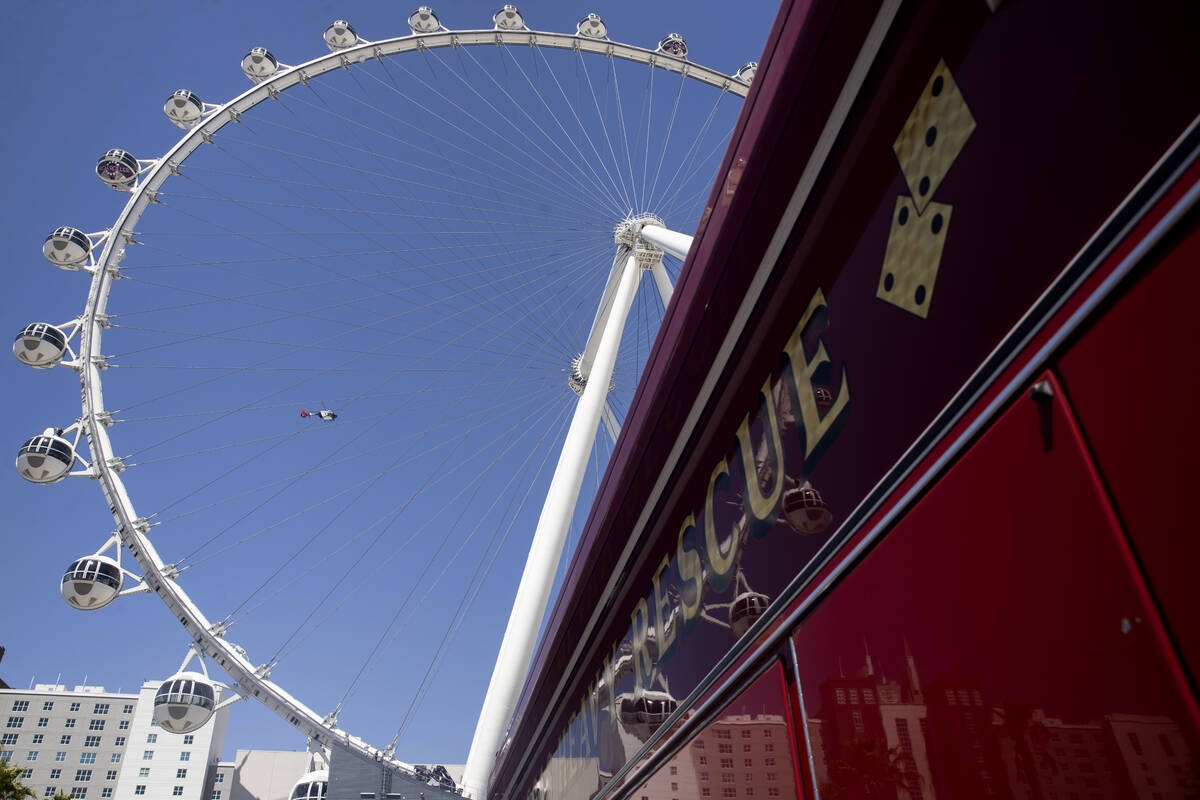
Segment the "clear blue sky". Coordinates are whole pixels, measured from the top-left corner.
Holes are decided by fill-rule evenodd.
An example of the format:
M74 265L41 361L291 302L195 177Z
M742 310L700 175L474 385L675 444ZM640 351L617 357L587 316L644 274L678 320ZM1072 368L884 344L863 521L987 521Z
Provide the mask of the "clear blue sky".
M7 119L2 147L8 187L3 196L2 262L9 275L0 310L12 336L29 321L66 322L83 310L87 277L54 269L39 255L43 237L60 224L97 232L112 224L126 197L101 185L92 172L97 156L117 146L149 159L165 151L181 133L163 118L162 103L175 88L190 88L210 102L221 103L249 86L237 64L250 46L265 45L283 62L297 64L326 52L320 34L334 18L348 19L365 40L404 34L408 7L391 2L214 2L5 3L0 18L8 35L0 56L7 73L2 92ZM58 595L58 581L68 562L97 549L114 526L98 487L89 480L70 480L52 487L28 485L10 469L0 484L6 514L2 530L4 574L1 677L16 688L35 682L89 683L133 692L143 680L167 678L182 660L187 642L175 620L154 598L134 596L91 614L71 610ZM408 761L453 763L465 760L475 720L531 530L515 530L430 691L400 741L397 756ZM591 10L603 16L613 39L652 48L668 31L685 36L692 60L731 73L745 62L758 59L777 7L767 0L733 4L704 0L685 3L607 2L581 6L546 1L519 5L532 29L569 32ZM386 571L392 577L355 597L276 670L275 679L322 714L339 700L419 568L404 556ZM384 657L341 717L343 727L381 747L390 741L447 622L432 613L427 625L416 624L385 646ZM77 380L69 370L32 371L6 356L3 432L13 457L21 442L48 426L67 426L79 413ZM287 547L286 539L252 555L237 550L184 577L208 616L218 619L230 610L222 601L247 594L271 551ZM330 573L316 571L300 585L301 592L265 608L230 634L257 661L265 660L279 636L305 614L304 602L325 591ZM238 748L301 749L301 735L255 704L236 704L226 737L225 758ZM168 498L188 492L193 473L177 459L130 489L140 509L156 492ZM434 6L444 24L451 29L489 28L498 3L471 1ZM278 413L295 426L299 405L336 404L337 386L287 394ZM227 401L216 392L157 403L157 414ZM430 605L455 606L468 575L457 574L436 589ZM161 314L154 323L188 329L195 319ZM165 537L161 549L168 562L188 545ZM584 335L593 311L579 310ZM303 527L288 532L294 542L308 536ZM382 437L392 421L385 416L376 427ZM135 385L147 393L157 378ZM113 440L131 442L117 426ZM374 516L361 507L363 524Z

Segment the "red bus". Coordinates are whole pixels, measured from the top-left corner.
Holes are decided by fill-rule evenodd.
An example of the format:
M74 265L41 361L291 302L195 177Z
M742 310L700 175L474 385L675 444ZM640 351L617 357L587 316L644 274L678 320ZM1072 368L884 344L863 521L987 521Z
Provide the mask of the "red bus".
M489 797L624 798L1162 798L1200 795L1197 676L1200 669L1199 542L1190 497L1200 483L1200 369L1193 349L1200 340L1200 242L1196 203L1200 190L1200 6L1187 2L784 1L687 263L489 783Z

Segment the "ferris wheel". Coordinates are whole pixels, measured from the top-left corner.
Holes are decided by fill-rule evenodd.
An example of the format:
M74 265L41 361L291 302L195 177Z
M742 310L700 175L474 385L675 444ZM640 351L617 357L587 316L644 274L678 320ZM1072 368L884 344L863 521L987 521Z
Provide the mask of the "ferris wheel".
M515 578L493 574L515 544L520 561L532 533L533 588L518 590L518 658L495 672L523 673L565 541L579 528L631 398L757 65L724 72L693 63L683 37L670 33L651 48L619 43L596 14L587 14L570 35L531 30L516 7L505 5L486 29L450 30L425 6L410 15L403 36L367 41L345 20L323 31L328 54L292 66L258 46L240 61L252 88L220 105L184 88L167 97L163 111L185 133L165 154L149 159L114 147L98 158L96 176L128 197L110 227L58 227L45 238L42 254L55 266L88 277L82 314L28 323L15 338L14 356L29 367L78 372L82 410L76 420L49 420L18 450L17 472L36 484L83 476L99 484L117 527L62 575L62 597L75 608L96 612L125 594L155 593L180 622L191 642L183 665L159 690L154 713L164 729L184 734L205 723L222 701L207 664L228 674L231 699L253 696L319 745L339 743L372 758L395 760L399 738L461 636L481 638L468 612L475 605L511 605ZM384 667L393 671L399 649L416 683L390 746L376 748L339 726ZM276 682L312 684L349 662L351 675L313 710ZM487 700L501 726L518 698ZM494 753L503 730L493 730L477 747ZM373 618L375 626L341 624L338 617Z

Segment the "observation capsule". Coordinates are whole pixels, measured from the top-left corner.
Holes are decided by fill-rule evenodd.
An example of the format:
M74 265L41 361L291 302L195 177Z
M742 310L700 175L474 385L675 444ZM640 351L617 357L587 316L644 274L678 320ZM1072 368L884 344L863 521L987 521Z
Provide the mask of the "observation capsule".
M832 520L831 510L818 491L806 483L805 485L785 491L782 500L782 507L784 519L793 530L802 535L810 535L822 532L828 527Z
M136 157L121 149L111 149L101 156L96 165L96 174L104 183L116 189L125 189L134 186L140 168Z
M13 344L13 354L21 362L34 368L49 368L59 363L67 350L67 336L61 329L48 323L37 322L27 325L16 337Z
M75 453L73 444L61 436L61 431L54 428L47 428L42 435L32 437L20 448L16 461L16 469L21 477L31 482L41 484L51 484L59 482L67 476L75 461Z
M442 26L437 16L430 7L422 6L410 15L407 21L409 27L413 34L438 32Z
M64 226L56 229L46 237L43 247L43 254L46 259L56 266L69 270L74 270L89 258L92 248L91 241L83 231L72 227Z
M741 81L747 84L751 84L754 79L759 62L750 61L737 70L734 76L737 80Z
M516 7L510 4L504 4L493 16L493 21L496 29L501 30L521 30L525 28L525 24L522 16Z
M607 38L607 29L605 24L601 17L594 13L589 13L586 17L579 22L577 26L577 31L578 35L588 38L599 39L603 39Z
M327 793L329 776L327 770L318 770L304 775L295 783L289 796L289 800L324 800Z
M630 733L644 741L657 730L678 707L678 702L667 692L655 690L647 690L637 697L626 694L620 695L618 716L622 724Z
M280 68L277 59L264 47L254 47L242 58L241 65L242 72L253 81L257 83L273 75Z
M352 47L358 42L357 34L351 25L346 20L336 20L325 29L324 39L331 52Z
M200 98L192 91L181 89L174 92L167 100L164 105L164 112L170 121L182 128L190 128L200 121L203 114L203 104Z
M94 555L76 560L68 567L62 579L60 588L64 600L74 608L82 610L93 610L106 606L116 598L122 588L123 576L120 568L114 560L106 556Z
M746 592L736 596L729 608L729 625L735 639L739 639L761 616L769 604L769 598L765 595L753 592Z
M153 715L156 723L169 732L184 734L194 732L203 726L213 714L216 704L215 689L210 680L204 675L194 672L180 672L161 684L155 696Z
M680 58L685 58L687 54L688 50L687 46L683 38L677 33L670 33L661 40L657 48L657 52Z

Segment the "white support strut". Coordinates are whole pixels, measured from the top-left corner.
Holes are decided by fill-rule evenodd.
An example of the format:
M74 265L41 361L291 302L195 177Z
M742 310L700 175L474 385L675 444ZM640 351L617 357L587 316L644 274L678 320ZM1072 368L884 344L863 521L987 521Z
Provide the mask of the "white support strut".
M622 332L642 274L632 253L626 258L591 369L566 437L539 520L471 745L463 776L464 794L477 800L485 797L487 782L523 683L549 597L558 564L605 404Z
M649 243L673 255L682 260L686 259L694 237L681 233L650 223L646 223L641 227L640 236Z

